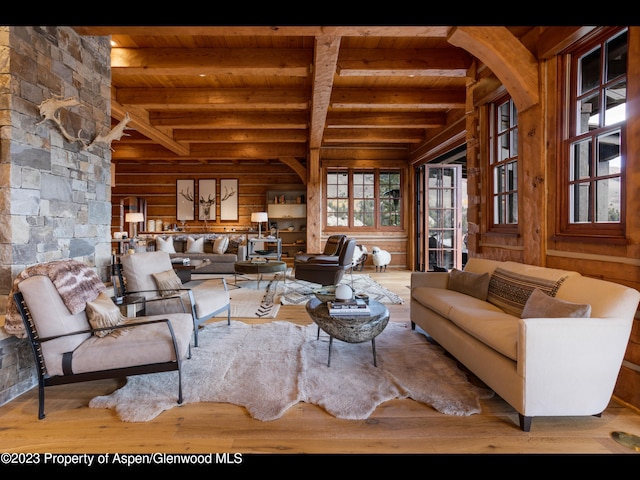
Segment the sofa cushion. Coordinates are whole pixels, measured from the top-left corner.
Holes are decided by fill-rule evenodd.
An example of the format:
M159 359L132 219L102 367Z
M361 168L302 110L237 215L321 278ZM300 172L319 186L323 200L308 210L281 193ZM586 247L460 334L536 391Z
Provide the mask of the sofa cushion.
M182 282L173 269L168 270L156 273L151 273L156 283L158 290L160 290L160 294L163 296L169 296L177 294L182 287Z
M176 253L176 251L174 247L173 239L169 237L169 238L156 237L156 248L158 251L162 251L168 253Z
M226 252L229 242L229 240L227 236L219 236L214 240L213 247L213 252L219 254L223 254Z
M487 302L481 302L493 308L478 308L472 305L460 304L452 306L449 317L454 324L483 343L511 359L517 361L517 343L519 327L518 319L500 310Z
M499 267L494 270L490 278L487 301L495 305L507 313L519 317L532 291L536 288L553 297L562 283L567 278L564 274L557 278L543 278L526 275L521 273L512 271Z
M204 237L195 238L190 236L187 239L185 254L186 253L204 253Z
M448 289L458 291L458 292L473 296L481 300L486 300L489 286L490 277L489 273L484 273L482 274L470 272L464 272L454 268L449 273L450 276L448 285Z
M106 292L102 292L95 300L86 303L86 312L88 320L92 328L95 329L121 325L125 320L119 308L114 303ZM110 334L118 336L125 332L122 328L115 330L104 330L93 332L96 336L103 337Z
M451 290L433 287L414 287L411 291L412 299L442 316L448 319L453 305L464 305L474 309L488 310L494 312L502 312L499 308L475 297Z
M549 296L536 287L531 294L525 305L520 318L581 318L590 317L592 307L588 304L578 304Z

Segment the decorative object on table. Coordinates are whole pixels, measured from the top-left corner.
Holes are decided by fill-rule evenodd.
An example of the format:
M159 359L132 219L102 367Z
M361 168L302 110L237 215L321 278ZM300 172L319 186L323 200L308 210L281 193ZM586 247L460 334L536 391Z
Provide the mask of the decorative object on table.
M316 289L312 292L320 301L325 302L333 301L336 298L335 293L337 286L333 285L334 286L324 286L320 288Z
M371 311L367 303L365 303L363 299L355 299L344 301L340 301L336 300L327 302L327 305L330 315L369 315Z
M220 220L238 220L238 179L220 179Z
M261 228L262 223L264 222L268 222L268 213L266 212L254 212L252 213L251 214L251 222L254 223L258 223L258 238L263 238Z
M125 215L125 222L132 224L133 230L133 235L132 240L136 241L137 235L137 230L138 224L142 223L144 226L144 214L139 212L130 212Z
M326 368L328 336L316 337L316 324L301 326L285 321L251 324L233 320L230 328L223 322L207 323L201 333L202 346L192 350L192 358L183 363L184 404L199 402L222 402L245 407L248 415L257 420L270 421L278 419L299 402L317 405L330 415L347 420L365 420L373 414L378 406L390 400L410 398L446 415L467 416L482 412L480 399L493 397L492 391L471 384L452 358L447 357L442 348L429 342L423 334L413 331L403 322L390 322L376 340L377 353L383 361L375 368L371 361L371 346L364 344L341 344L333 354L335 368ZM145 422L176 406L175 395L166 385L175 378L175 372L129 377L124 386L110 394L94 397L89 404L89 408L111 408L123 422ZM275 362L256 362L255 358L277 358ZM415 365L423 365L420 375L415 375ZM212 356L226 361L211 361Z
M178 179L176 182L176 217L178 221L194 220L195 219L194 215L195 181L192 179Z
M335 296L337 301L344 301L351 300L353 296L353 291L348 285L342 284L343 285L338 285L335 290Z
M204 220L205 224L205 230L207 229L207 220L216 220L216 179L200 179L198 183L199 220Z
M376 272L381 272L386 270L387 265L391 262L391 256L389 252L385 250L380 249L380 248L376 246L372 248L372 260L375 266Z
M357 294L353 297L357 300L362 300L364 303L368 304L369 302L369 296L365 293L361 293Z

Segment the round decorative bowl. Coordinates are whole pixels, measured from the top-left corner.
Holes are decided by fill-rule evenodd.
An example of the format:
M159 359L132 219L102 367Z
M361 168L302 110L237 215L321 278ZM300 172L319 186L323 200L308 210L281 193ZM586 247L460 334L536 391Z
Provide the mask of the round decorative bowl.
M256 250L255 253L261 255L266 255L270 253L270 251L268 250Z
M335 294L336 286L323 286L323 287L313 290L313 294L322 302L326 303L326 302L335 300Z

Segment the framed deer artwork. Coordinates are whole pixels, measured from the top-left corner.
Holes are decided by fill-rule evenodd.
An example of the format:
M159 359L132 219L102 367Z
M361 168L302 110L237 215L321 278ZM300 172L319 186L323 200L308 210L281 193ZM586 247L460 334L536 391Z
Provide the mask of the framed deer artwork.
M195 180L191 179L178 179L176 182L176 219L180 221L195 220L194 211L195 187Z
M216 212L216 179L200 179L198 183L199 220L216 220L217 213Z
M238 220L238 179L220 179L220 208L221 220Z

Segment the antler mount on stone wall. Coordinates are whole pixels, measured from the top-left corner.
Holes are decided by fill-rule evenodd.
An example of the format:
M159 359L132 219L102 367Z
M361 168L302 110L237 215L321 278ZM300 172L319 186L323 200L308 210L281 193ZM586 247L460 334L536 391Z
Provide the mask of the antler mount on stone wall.
M52 98L43 101L39 106L39 111L43 119L35 125L37 126L49 120L56 124L67 141L71 143L76 142L81 142L83 150L90 150L94 145L101 144L107 145L110 149L112 140L118 140L124 135L128 135L124 131L128 122L132 119L127 111L124 117L107 135L98 134L91 142L80 137L81 130L78 131L78 136L71 135L64 127L60 119L60 110L64 108L72 108L76 106L84 106L76 98L72 97L63 98L65 97L53 94Z

